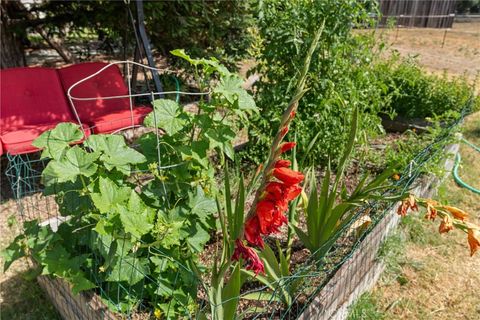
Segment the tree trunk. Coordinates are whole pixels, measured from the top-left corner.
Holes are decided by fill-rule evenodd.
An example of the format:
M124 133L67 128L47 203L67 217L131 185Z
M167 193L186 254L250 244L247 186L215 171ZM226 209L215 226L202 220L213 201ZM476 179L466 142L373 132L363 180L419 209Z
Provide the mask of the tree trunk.
M12 29L10 25L11 15L15 13L17 9L17 2L13 1L6 1L2 0L0 8L1 21L0 26L1 31L0 38L1 45L0 50L0 67L1 69L13 67L20 67L26 65L25 57L21 40L21 36Z

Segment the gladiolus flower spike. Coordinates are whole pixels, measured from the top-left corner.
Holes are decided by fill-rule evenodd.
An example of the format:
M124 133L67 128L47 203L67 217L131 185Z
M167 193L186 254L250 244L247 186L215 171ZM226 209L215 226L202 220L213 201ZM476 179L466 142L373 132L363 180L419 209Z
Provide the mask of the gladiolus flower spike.
M441 218L441 221L438 229L439 233L447 233L456 228L462 230L467 233L467 239L470 249L471 257L480 249L480 227L472 223L466 221L469 215L464 211L458 208L440 204L438 202L431 199L415 199L414 195L409 195L409 197L403 200L397 211L399 215L405 216L408 210L418 210L418 205L425 207L427 211L425 218L429 220L434 221L437 216Z

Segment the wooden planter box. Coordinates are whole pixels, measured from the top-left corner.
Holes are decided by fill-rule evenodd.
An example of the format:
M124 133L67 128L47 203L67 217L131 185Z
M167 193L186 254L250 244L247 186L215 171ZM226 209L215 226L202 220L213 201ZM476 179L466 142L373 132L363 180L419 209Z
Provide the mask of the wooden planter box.
M394 206L365 238L356 249L352 255L337 271L312 302L298 318L302 320L316 319L320 320L335 319L345 319L348 315L348 307L362 294L373 287L386 267L377 257L378 250L384 241L398 225L400 219L396 212L398 206ZM75 296L70 289L70 285L61 279L40 275L37 279L40 285L49 297L62 317L67 320L117 320L125 318L115 314L109 310L97 295L90 293L81 293ZM412 192L416 195L422 197L432 197L436 192L437 186L442 180L434 176L425 176L418 181ZM446 159L444 167L448 175L453 167L454 162L452 157ZM458 152L459 145L451 145L446 148L446 152L453 155Z
M74 320L113 320L122 319L122 318L113 314L101 300L97 295L93 294L81 293L77 295L74 295L71 290L71 286L65 281L61 279L43 275L36 278L40 286L46 293L63 319Z

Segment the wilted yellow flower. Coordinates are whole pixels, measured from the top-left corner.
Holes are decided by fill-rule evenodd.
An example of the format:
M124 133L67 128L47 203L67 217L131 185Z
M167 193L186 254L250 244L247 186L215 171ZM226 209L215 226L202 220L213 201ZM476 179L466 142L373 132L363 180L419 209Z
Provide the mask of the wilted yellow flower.
M427 200L427 208L426 206L427 213L425 217L427 219L434 221L437 215L437 211L435 207L430 203Z
M398 208L397 210L397 214L401 215L402 217L406 216L408 210L418 211L418 207L414 195L410 194L408 198L404 199L401 204Z
M397 181L400 179L400 175L396 173L396 174L393 175L392 178Z
M455 218L464 221L467 217L468 219L468 214L464 211L460 209L455 207L443 205L442 208L450 212Z
M453 228L453 224L451 219L450 216L446 215L443 218L442 222L440 224L439 229L439 233L446 233L452 230Z
M472 256L473 256L480 246L480 230L471 228L469 228L468 231L468 242L470 247L471 255Z

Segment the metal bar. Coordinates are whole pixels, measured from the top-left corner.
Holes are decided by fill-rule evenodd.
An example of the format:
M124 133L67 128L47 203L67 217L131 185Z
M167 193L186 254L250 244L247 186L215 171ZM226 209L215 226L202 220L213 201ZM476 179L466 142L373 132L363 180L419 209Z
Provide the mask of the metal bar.
M156 66L155 65L151 51L150 43L145 30L143 4L143 0L136 0L138 33L139 32L142 44L147 58L148 64L152 67ZM157 92L161 92L163 91L158 74L155 70L151 69L152 75ZM162 98L164 96L159 96Z

